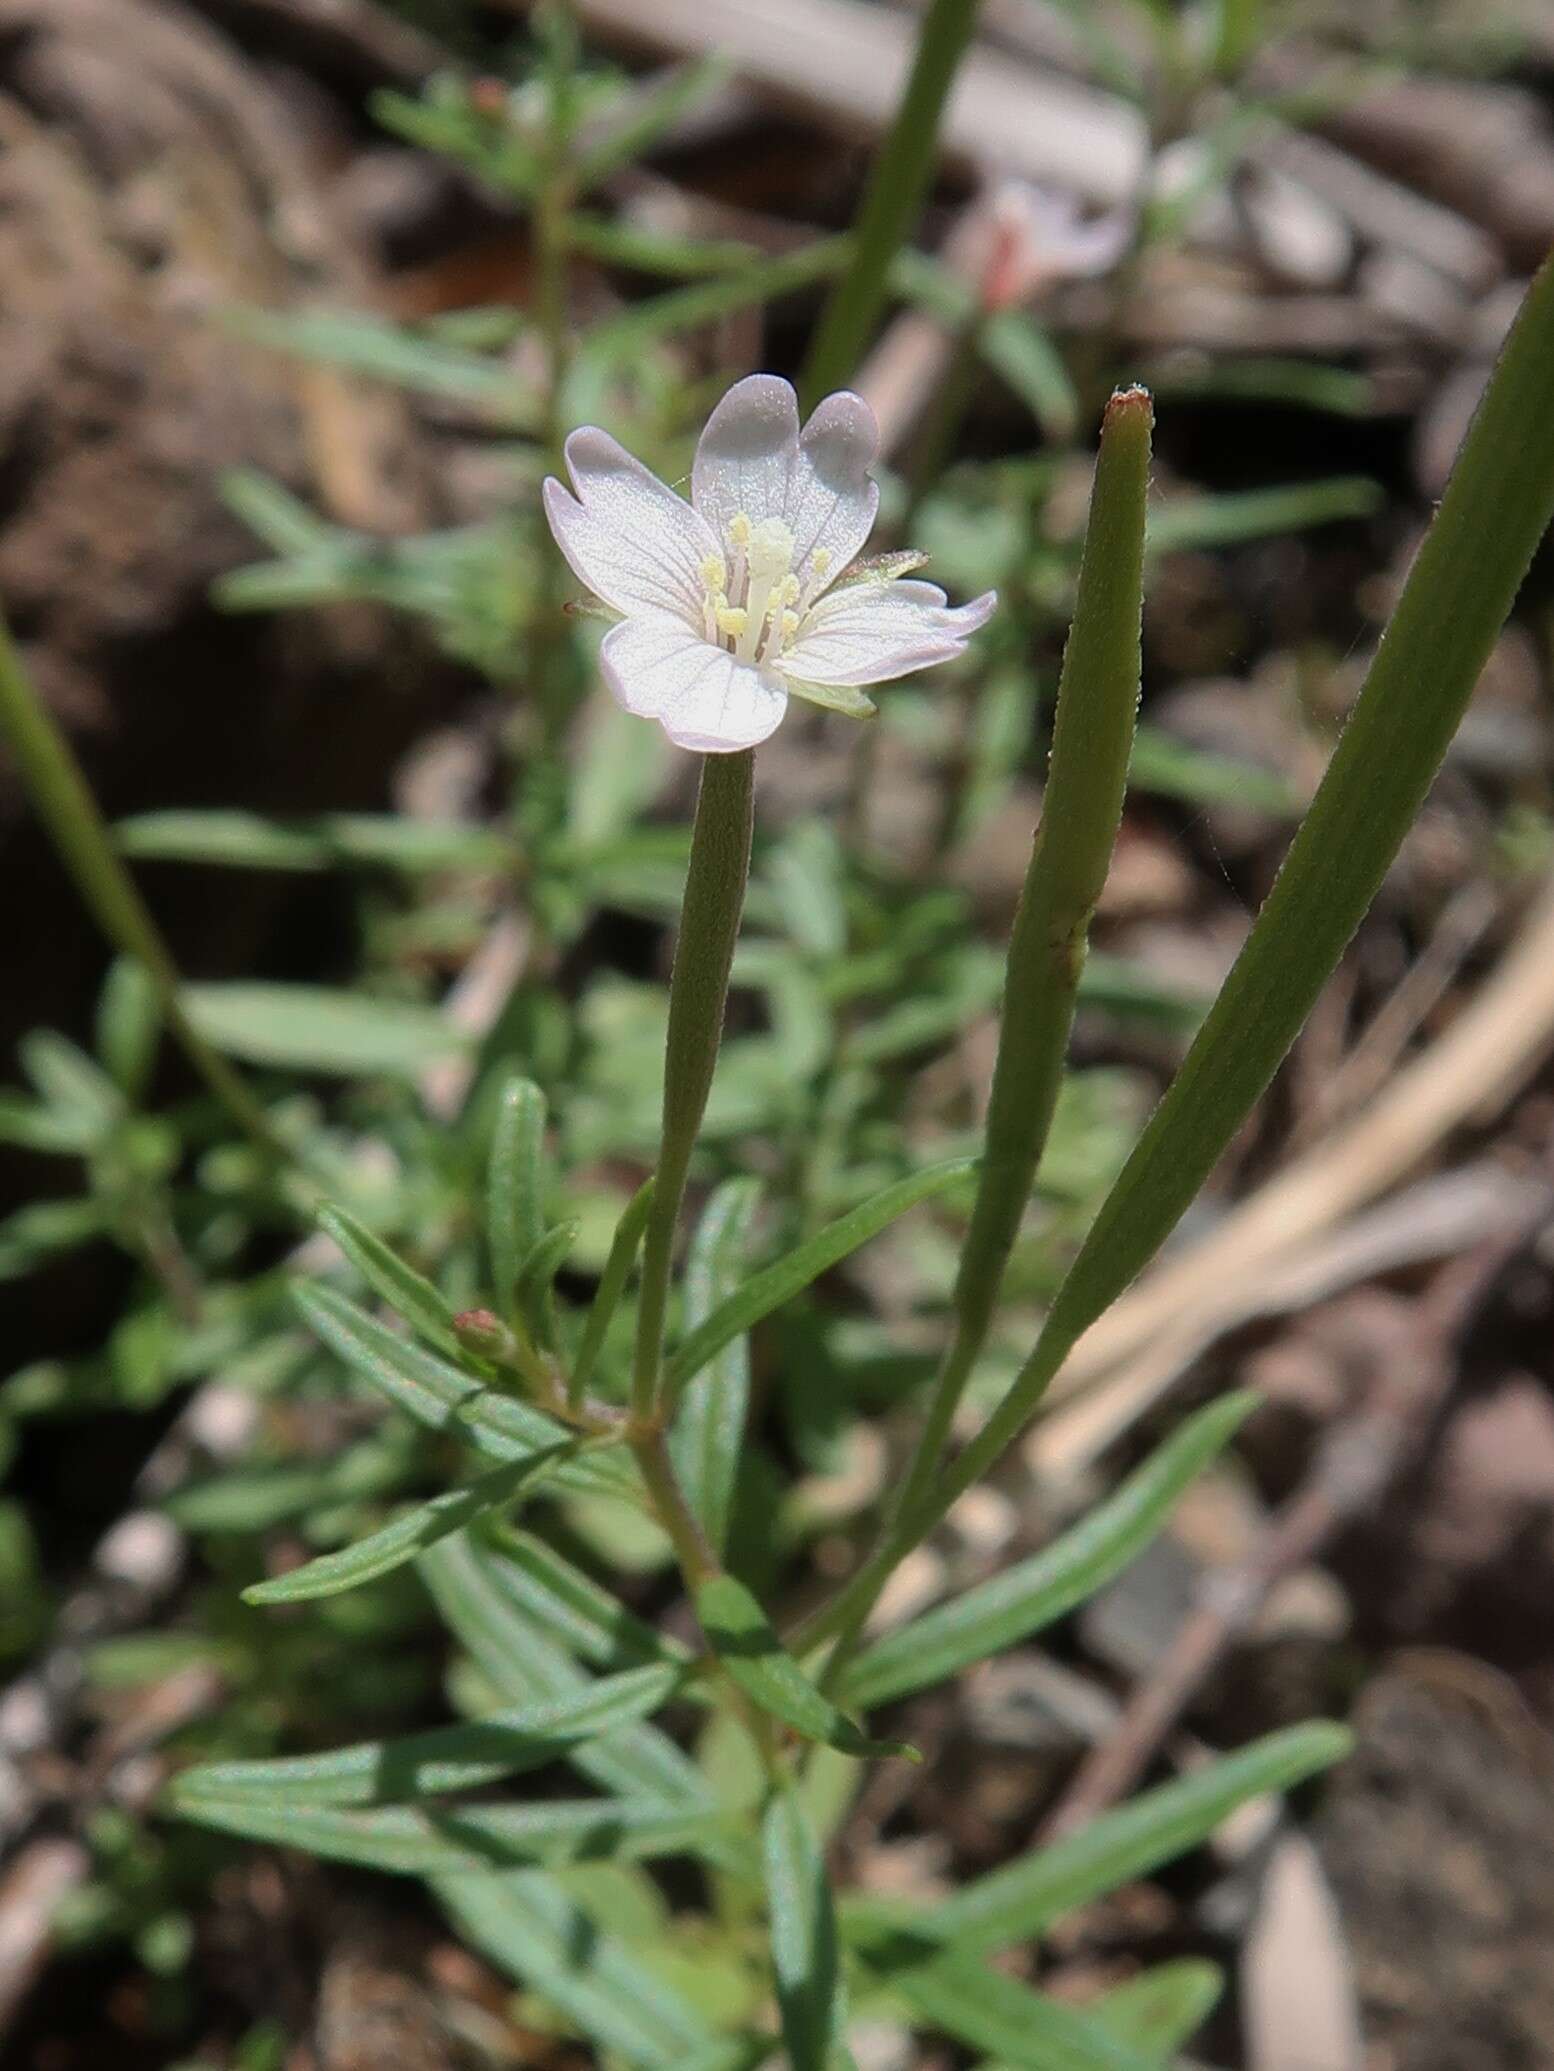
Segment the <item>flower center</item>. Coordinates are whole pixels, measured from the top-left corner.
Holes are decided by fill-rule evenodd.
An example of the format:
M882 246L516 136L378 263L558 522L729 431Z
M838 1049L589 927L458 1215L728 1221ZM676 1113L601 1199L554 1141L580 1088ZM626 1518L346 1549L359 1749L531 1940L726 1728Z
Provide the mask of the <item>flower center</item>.
M829 555L818 547L809 557L808 583L802 584L793 567L796 540L782 519L768 518L755 524L743 510L731 519L728 529L729 554L713 553L702 564L704 629L707 639L748 664L773 660L797 635L804 613L829 568Z

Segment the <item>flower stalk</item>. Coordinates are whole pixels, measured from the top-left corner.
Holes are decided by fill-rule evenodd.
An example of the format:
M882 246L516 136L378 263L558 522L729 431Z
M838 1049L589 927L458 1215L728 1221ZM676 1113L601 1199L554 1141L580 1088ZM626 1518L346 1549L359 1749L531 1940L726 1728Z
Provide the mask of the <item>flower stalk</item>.
M661 1145L645 1232L632 1385L633 1419L648 1427L661 1424L660 1377L674 1244L691 1159L706 1106L721 1041L730 973L745 896L753 834L753 751L703 757L686 889L671 975Z

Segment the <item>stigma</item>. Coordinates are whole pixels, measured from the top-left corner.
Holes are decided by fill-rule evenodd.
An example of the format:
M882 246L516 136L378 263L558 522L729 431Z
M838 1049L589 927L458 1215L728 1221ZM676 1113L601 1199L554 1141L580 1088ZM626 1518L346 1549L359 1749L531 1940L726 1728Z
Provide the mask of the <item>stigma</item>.
M756 520L741 510L730 519L726 533L728 553L710 552L701 563L704 636L741 660L750 663L770 661L797 636L803 616L829 571L830 558L822 548L811 553L806 580L794 570L796 543L792 529L780 518Z

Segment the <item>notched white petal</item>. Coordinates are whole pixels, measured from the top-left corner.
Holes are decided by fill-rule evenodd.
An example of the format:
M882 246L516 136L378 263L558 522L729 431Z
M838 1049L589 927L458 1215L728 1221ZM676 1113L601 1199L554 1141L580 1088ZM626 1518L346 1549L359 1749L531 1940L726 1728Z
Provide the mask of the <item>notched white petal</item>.
M756 746L774 733L786 709L788 694L784 680L773 671L740 661L667 617L628 619L606 635L601 647L601 669L614 696L629 712L658 721L676 745L704 753L729 753Z
M717 545L703 518L604 431L587 426L569 435L564 451L576 495L555 478L546 479L542 492L547 518L560 549L578 578L608 605L621 612L660 610L699 623L702 597L701 565Z
M879 431L873 411L863 398L849 391L839 391L821 401L804 427L783 514L796 539L795 565L802 568L817 548L827 554L833 577L839 574L861 549L873 528L880 494L869 472L879 457Z
M943 591L933 584L905 579L886 586L863 585L834 590L812 610L796 642L782 655L782 667L792 678L820 684L863 686L886 682L954 658L962 652L969 636L988 621L997 600L992 591L962 607L949 607Z
M786 380L770 374L753 374L734 384L714 408L699 439L693 464L692 501L722 540L734 515L743 512L755 523L784 515L789 482L799 449L799 419L795 390Z

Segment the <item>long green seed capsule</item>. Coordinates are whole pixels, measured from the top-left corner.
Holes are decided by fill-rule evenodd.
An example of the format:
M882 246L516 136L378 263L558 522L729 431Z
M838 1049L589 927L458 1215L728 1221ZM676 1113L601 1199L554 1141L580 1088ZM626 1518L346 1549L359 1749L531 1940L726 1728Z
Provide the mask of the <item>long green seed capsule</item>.
M1120 823L1140 690L1143 549L1153 413L1149 393L1135 386L1115 393L1105 411L1072 627L1062 666L1042 820L1035 840L1010 944L999 1046L991 1091L979 1187L960 1265L955 1298L956 1327L902 1499L905 1515L932 1478L964 1387L990 1327L1008 1259L1024 1215L1055 1110L1091 918L1103 888Z

